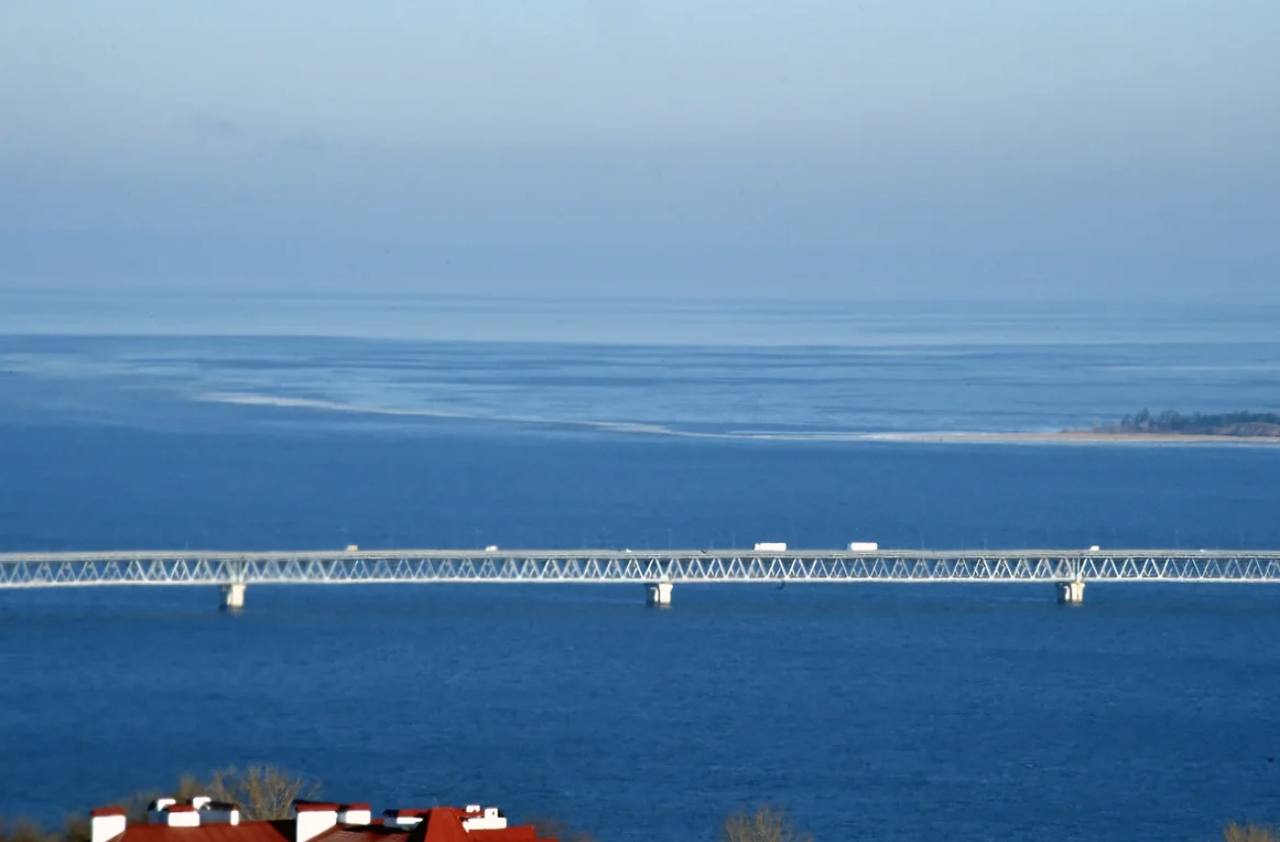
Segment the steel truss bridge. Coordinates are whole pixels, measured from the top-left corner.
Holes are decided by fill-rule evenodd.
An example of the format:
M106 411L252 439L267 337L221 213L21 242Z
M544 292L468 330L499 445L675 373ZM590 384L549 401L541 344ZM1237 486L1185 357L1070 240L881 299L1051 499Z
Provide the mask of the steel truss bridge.
M1063 550L972 550L855 552L815 550L776 552L711 549L643 551L591 550L440 550L236 552L218 551L143 551L0 554L0 589L99 586L427 583L673 583L826 582L835 583L1030 583L1103 582L1280 583L1280 551L1134 549L1099 551Z

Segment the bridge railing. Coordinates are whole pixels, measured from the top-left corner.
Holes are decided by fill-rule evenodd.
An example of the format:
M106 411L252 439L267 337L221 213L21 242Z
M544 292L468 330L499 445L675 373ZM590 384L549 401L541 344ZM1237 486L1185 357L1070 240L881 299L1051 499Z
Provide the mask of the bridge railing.
M404 550L364 552L301 551L285 552L165 551L0 554L0 588L123 585L325 584L393 583L556 583L903 582L1039 582L1086 581L1280 583L1280 552L1225 550L1119 550L1094 552L1074 550L805 551L761 552L731 550L620 551L614 550L522 550L508 551Z

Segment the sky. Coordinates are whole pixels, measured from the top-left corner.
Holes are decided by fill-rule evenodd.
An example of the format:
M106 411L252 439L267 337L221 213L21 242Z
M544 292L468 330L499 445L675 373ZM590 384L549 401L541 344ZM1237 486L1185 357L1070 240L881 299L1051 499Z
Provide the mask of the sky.
M342 2L7 2L0 14L0 289L366 291L389 294L835 298L1198 296L1280 298L1280 4L1270 0L1063 2L917 0L767 3L754 0Z

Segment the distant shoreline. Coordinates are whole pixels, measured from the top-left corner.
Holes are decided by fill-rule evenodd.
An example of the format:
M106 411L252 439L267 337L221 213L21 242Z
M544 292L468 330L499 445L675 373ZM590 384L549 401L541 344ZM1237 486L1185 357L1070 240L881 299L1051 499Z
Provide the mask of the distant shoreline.
M1134 435L1146 437L1161 435L1188 436L1204 436L1270 440L1280 438L1280 414L1273 412L1245 411L1183 414L1175 410L1167 410L1155 415L1145 408L1136 414L1124 416L1118 424L1092 427L1087 433Z
M1280 444L1280 413L1251 411L1183 414L1173 409L1154 414L1144 409L1133 415L1126 415L1118 423L1094 426L1089 428L1051 431L923 432L896 432L874 433L853 437L864 440L929 443L1080 444L1125 444L1142 445L1165 444L1173 445L1190 444L1250 446L1268 446Z
M1180 445L1263 446L1280 445L1280 434L1258 434L1248 434L1238 425L1235 432L1184 432L1128 430L1108 428L1037 431L890 431L876 432L836 431L819 433L788 431L732 430L720 432L684 430L659 424L641 422L552 419L515 416L487 418L442 410L365 406L321 399L228 392L210 392L197 395L195 400L248 406L282 408L394 417L415 417L467 421L531 424L554 427L582 427L604 432L700 439L799 441L931 443L938 444Z
M1062 444L1205 444L1228 445L1280 445L1280 436L1252 436L1202 433L1128 432L1109 432L1085 430L1066 430L1043 432L966 432L892 433L876 434L867 437L887 441L949 443L993 443Z

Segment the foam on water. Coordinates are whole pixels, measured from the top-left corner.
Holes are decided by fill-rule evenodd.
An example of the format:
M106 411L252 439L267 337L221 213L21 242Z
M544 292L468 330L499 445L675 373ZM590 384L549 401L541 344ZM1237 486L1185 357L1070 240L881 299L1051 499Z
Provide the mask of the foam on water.
M357 423L364 417L405 424L444 421L634 434L830 441L876 436L1048 432L1111 421L1145 406L1190 411L1275 410L1280 390L1280 341L1188 345L1014 345L869 348L760 348L420 342L266 337L0 337L0 377L7 382L0 411L31 412L50 407L123 421L154 423L179 404L236 407L266 422Z

